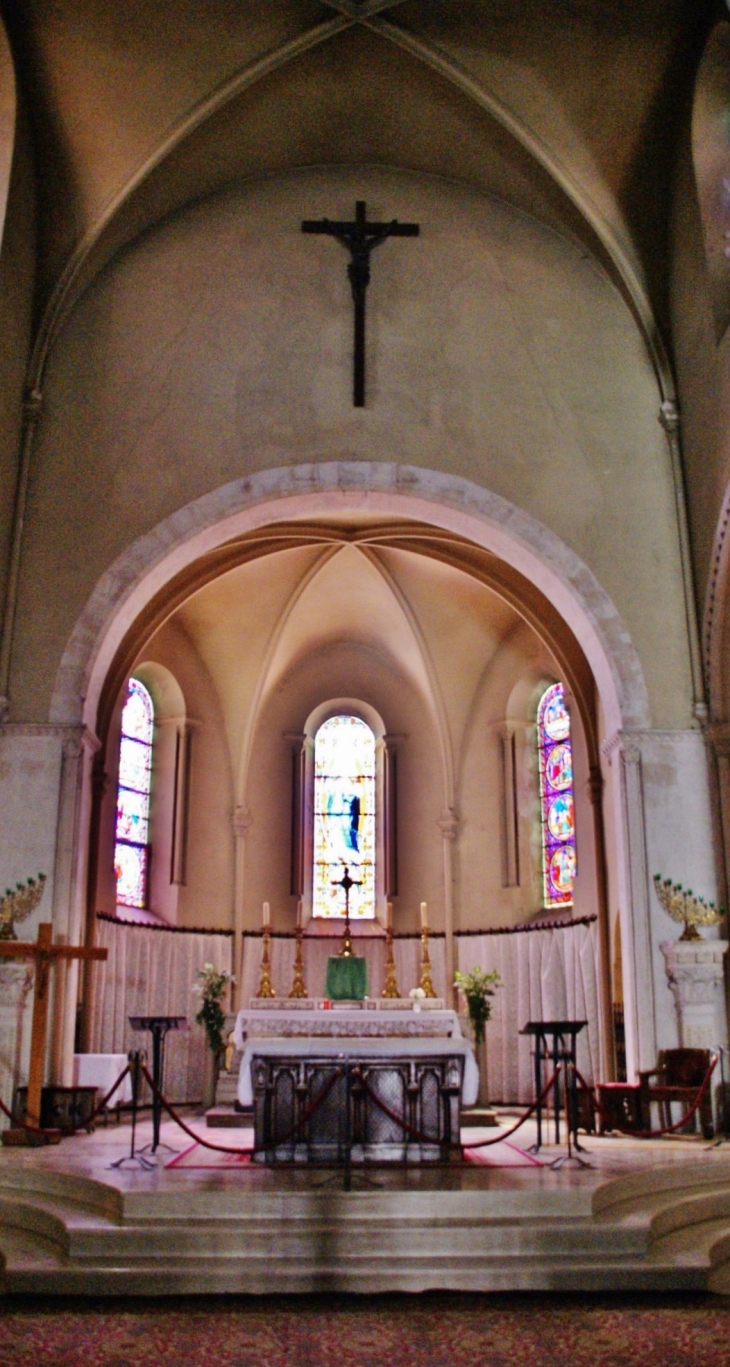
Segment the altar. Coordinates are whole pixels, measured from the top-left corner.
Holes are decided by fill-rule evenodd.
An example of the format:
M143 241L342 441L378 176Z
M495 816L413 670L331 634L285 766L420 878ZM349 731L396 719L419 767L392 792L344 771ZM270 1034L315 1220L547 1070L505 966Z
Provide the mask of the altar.
M255 1142L262 1162L356 1161L447 1162L459 1155L460 1105L474 1105L478 1092L478 1070L471 1043L462 1037L458 1016L438 1002L425 1009L411 1003L359 1003L332 1010L317 1002L256 1003L237 1017L234 1039L242 1054L238 1085L238 1101L243 1108L253 1107Z

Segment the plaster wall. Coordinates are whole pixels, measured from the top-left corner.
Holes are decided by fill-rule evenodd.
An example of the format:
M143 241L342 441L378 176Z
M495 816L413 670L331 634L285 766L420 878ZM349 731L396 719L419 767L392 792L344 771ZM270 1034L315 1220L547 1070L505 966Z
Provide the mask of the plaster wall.
M11 689L15 716L46 716L54 675L72 627L99 576L129 543L188 501L256 470L340 458L401 460L462 476L511 500L542 521L586 561L617 605L641 659L656 725L689 724L691 695L672 484L654 377L629 312L604 276L573 244L508 208L448 182L365 167L360 170L307 171L247 185L179 215L126 252L85 295L51 356L31 484ZM366 197L372 213L421 222L421 238L380 247L369 296L368 407L354 411L350 398L351 310L343 252L333 241L300 234L302 216L350 214L355 197Z

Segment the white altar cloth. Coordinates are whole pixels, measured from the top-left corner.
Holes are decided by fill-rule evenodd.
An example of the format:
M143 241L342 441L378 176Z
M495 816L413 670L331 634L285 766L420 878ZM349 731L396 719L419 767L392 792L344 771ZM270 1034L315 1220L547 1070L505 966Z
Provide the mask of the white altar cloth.
M436 1037L306 1038L286 1038L251 1039L245 1044L239 1072L238 1099L241 1106L248 1108L254 1104L251 1077L252 1057L327 1057L348 1059L371 1058L380 1056L409 1057L460 1055L464 1061L461 1102L465 1107L476 1104L479 1086L478 1066L470 1042L460 1037L446 1038Z
M343 1039L393 1038L398 1039L427 1038L462 1038L458 1014L451 1010L386 1010L370 1011L359 1009L288 1009L283 1007L276 1010L260 1009L245 1010L238 1013L234 1033L234 1044L241 1053L252 1039L333 1037Z
M123 1053L74 1055L74 1068L73 1077L75 1086L97 1087L102 1097L107 1094L128 1063L127 1055ZM128 1074L109 1102L112 1107L132 1100L132 1089L131 1078Z

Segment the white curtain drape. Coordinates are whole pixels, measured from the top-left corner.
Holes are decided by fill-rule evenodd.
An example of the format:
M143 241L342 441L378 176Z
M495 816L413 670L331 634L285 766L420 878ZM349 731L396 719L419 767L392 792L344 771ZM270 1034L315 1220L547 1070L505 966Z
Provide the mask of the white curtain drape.
M341 935L334 936L305 936L303 942L306 987L312 997L324 997L328 957L338 953L342 942ZM398 985L401 995L406 996L420 981L421 938L395 938L394 955ZM272 935L270 944L271 980L277 995L287 996L291 988L295 950L294 938ZM246 936L244 940L238 1000L245 1009L258 990L262 949L261 936ZM385 965L385 939L381 936L359 936L354 941L355 952L365 958L367 964L370 996L379 996L384 985ZM446 991L445 968L445 943L443 938L431 938L429 946L433 985L437 996L444 996Z
M502 985L493 999L492 1018L487 1027L489 1090L492 1101L528 1103L534 1095L530 1040L519 1033L529 1020L584 1019L589 1023L578 1037L578 1067L589 1082L601 1078L604 1053L600 1022L597 928L594 922L493 934L456 936L457 965L463 972L475 967L498 971ZM192 991L198 969L206 962L231 970L231 936L214 932L170 932L99 919L97 943L109 951L108 961L97 964L89 1050L103 1054L149 1046L149 1038L130 1030L128 1015L186 1015L190 1030L168 1035L164 1090L171 1101L198 1101L202 1096L206 1042L203 1030L192 1022L199 1003ZM304 937L305 980L311 996L324 995L328 956L339 951L341 936ZM399 989L403 997L420 982L420 938L395 937L394 952ZM263 942L258 935L244 937L237 1001L245 1008L257 991ZM295 947L293 937L271 935L271 976L277 995L286 996L291 988ZM385 939L378 936L358 937L355 948L367 961L370 995L379 997L384 983ZM430 942L433 985L438 996L446 996L445 939L434 937Z
M204 1029L193 1022L200 1000L192 991L198 970L208 961L217 968L231 970L232 936L221 933L166 931L130 924L122 924L99 918L97 925L96 945L108 949L108 960L96 964L90 1039L90 1053L127 1053L130 1049L145 1048L150 1052L150 1036L132 1030L127 1019L131 1015L178 1015L188 1017L189 1030L169 1033L166 1040L164 1093L171 1102L198 1101L202 1100L206 1041Z
M475 967L499 972L502 985L492 1000L492 1016L486 1028L489 1092L491 1101L529 1103L534 1097L532 1041L519 1033L529 1021L586 1020L588 1025L577 1037L577 1066L589 1083L601 1078L604 1052L600 1023L597 924L595 920L589 923L511 933L456 937L459 970L466 972Z

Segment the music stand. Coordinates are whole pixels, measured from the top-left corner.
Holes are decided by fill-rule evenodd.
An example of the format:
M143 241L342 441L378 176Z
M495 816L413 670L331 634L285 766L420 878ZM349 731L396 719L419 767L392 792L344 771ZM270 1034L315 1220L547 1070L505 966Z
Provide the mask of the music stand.
M133 1030L150 1031L152 1038L152 1058L153 1064L152 1075L155 1088L152 1105L153 1139L151 1146L146 1146L154 1154L160 1145L160 1127L162 1107L161 1099L164 1064L165 1041L168 1031L188 1029L188 1021L186 1016L160 1016L129 1016L129 1024ZM166 1145L161 1146L175 1152Z

